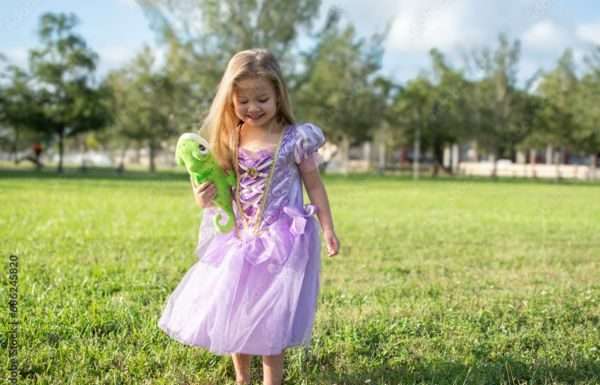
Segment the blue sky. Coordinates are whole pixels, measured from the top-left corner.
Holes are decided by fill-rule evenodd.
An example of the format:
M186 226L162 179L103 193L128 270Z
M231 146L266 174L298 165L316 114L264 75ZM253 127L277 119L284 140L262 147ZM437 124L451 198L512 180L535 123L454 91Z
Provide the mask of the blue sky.
M323 0L323 8L338 6L349 21L354 23L362 37L382 29L387 20L392 26L386 45L383 67L383 72L399 81L414 77L419 71L428 67L428 48L435 46L442 50L454 65L462 65L462 53L483 45L494 46L499 32L504 31L512 39L519 38L523 44L520 79L528 78L537 68L550 69L566 47L573 48L578 64L593 45L600 45L600 2L596 0L484 0ZM36 28L39 16L45 12L74 12L80 19L79 32L100 56L100 74L125 63L146 43L154 45L156 40L142 12L133 0L76 1L72 0L4 0L0 6L0 52L18 64L25 64L28 50L37 44Z

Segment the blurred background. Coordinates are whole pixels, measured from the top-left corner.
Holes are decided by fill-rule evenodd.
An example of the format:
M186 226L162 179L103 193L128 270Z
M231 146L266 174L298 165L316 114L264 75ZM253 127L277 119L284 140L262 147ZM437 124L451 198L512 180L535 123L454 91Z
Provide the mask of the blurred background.
M516 0L479 2L472 0L379 0L375 2L319 0L263 1L249 0L109 0L101 2L10 0L0 5L0 168L54 169L61 174L69 166L83 172L91 167L111 168L121 173L124 169L173 169L174 144L180 133L197 129L209 106L228 59L238 50L263 46L273 51L283 64L298 121L313 121L322 127L329 142L320 150L323 173L363 172L524 177L598 179L597 167L600 145L600 9L591 1Z

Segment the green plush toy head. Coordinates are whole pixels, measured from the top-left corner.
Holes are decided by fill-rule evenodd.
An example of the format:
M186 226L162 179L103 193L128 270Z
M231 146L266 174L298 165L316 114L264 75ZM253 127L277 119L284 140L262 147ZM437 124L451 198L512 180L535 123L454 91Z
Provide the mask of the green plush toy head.
M212 157L210 153L208 141L198 134L192 133L186 133L181 135L177 142L175 155L177 164L181 166L185 166L189 173L203 173L207 167L211 167Z
M236 183L236 178L235 173L227 173L222 169L214 158L210 150L208 141L201 136L195 133L184 133L179 138L177 142L175 154L177 164L185 167L193 184L200 184L208 181L214 183L216 187L216 195L214 199L215 204L222 209L228 218L226 223L221 223L222 214L215 216L215 223L220 232L229 232L233 227L235 222L232 201L231 189Z

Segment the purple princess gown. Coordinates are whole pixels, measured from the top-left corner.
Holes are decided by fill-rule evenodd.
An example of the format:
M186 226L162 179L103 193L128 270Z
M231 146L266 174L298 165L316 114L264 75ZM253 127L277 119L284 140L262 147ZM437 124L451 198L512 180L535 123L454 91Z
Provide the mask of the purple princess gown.
M316 150L326 141L320 127L307 123L285 127L276 149L253 152L242 148L238 149L240 193L240 204L250 226L245 227L238 205L234 201L237 229L225 234L218 233L213 223L218 208L204 208L199 231L199 240L195 252L199 259L187 272L168 299L157 325L170 336L185 345L203 347L218 355L241 353L257 355L274 355L291 346L309 346L318 302L320 267L320 226L315 215L317 207L311 204L304 205L302 184L299 170L316 167ZM264 212L261 217L257 212L265 193ZM273 164L272 177L267 178Z

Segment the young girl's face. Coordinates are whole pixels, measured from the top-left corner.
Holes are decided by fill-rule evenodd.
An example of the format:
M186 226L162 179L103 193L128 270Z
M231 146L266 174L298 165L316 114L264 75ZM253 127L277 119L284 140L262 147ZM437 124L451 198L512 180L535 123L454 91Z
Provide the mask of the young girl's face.
M233 103L236 116L248 125L264 128L268 127L268 125L277 114L277 103L275 90L271 82L267 79L260 77L244 79L238 82L234 89L233 96Z

